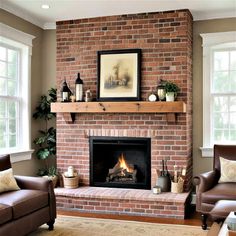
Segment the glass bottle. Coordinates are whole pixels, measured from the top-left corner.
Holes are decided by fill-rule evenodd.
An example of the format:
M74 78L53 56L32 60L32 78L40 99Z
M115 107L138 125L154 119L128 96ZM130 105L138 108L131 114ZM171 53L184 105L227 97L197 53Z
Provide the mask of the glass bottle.
M80 74L79 72L76 80L75 83L75 91L76 101L82 101L83 99L83 80L81 80L80 75Z

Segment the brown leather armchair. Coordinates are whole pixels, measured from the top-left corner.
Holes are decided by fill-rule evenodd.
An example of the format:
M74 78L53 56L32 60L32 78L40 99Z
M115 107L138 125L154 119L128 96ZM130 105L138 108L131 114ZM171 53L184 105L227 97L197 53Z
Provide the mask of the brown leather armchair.
M220 171L220 162L219 157L222 157L226 159L232 160L236 160L236 145L215 145L214 147L213 170L209 172L204 173L194 177L193 181L196 186L196 211L201 213L202 221L202 228L205 229L207 228L207 218L210 212L213 208L216 202L220 200L236 200L236 182L218 183L221 174Z
M43 224L47 223L50 231L51 229L52 231L56 216L56 203L53 185L51 180L39 177L19 176L14 176L18 185L21 189L19 190L0 193L0 235L16 236L23 236L33 231ZM11 168L10 157L9 155L0 156L0 171L2 171Z

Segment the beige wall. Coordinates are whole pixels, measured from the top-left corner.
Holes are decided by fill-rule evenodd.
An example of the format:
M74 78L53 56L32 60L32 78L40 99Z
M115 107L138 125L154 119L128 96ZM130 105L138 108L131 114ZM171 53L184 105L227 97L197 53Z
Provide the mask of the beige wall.
M44 30L43 34L42 53L42 83L42 91L45 95L51 87L55 88L56 86L56 30Z
M54 47L56 47L55 40L51 31L45 31L38 27L20 18L1 9L0 10L0 22L1 22L14 28L35 36L35 38L33 41L32 55L32 59L31 64L32 64L31 77L31 111L33 112L39 98L46 89L47 92L46 86L53 86L55 79L55 66L56 60ZM33 157L32 160L15 163L13 165L14 172L17 174L32 175L36 175L37 171L40 166L41 162L38 161L37 158ZM38 122L32 119L32 126L31 128L32 140L36 137L39 129L40 128ZM46 56L44 48L49 48L48 56ZM50 68L49 74L46 73ZM50 45L53 44L53 46Z
M193 169L194 175L207 171L212 170L212 158L205 158L201 157L201 153L199 149L202 145L202 127L203 129L202 122L202 45L201 47L202 41L200 35L202 33L222 32L231 31L236 31L236 18L229 18L227 19L208 20L202 21L195 21L193 25Z

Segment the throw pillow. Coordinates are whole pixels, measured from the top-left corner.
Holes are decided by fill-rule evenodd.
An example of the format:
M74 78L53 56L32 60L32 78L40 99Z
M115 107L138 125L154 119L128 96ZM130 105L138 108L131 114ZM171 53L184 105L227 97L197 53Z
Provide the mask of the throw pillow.
M12 168L2 171L0 171L0 193L3 192L9 191L18 190L20 189L16 182L15 177L14 179Z
M236 161L234 161L222 158L221 156L220 158L221 175L221 176L219 180L219 183L228 182L236 182Z

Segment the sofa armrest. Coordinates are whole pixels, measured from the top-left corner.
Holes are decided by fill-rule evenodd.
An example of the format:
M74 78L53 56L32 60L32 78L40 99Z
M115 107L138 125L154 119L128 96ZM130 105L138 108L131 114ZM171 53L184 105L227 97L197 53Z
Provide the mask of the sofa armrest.
M208 172L201 174L198 175L193 178L193 183L196 187L196 211L198 212L205 213L204 205L202 203L202 193L203 193L210 189L215 185L217 180L218 180L216 171L211 171L209 172Z
M50 215L52 222L56 217L56 201L53 184L51 180L44 178L40 177L22 176L18 176L16 175L14 176L17 182L18 186L22 189L26 189L39 190L48 192L49 196L49 203L50 211Z
M193 182L196 187L197 185L197 192L201 193L206 191L212 188L215 184L217 180L218 180L216 171L212 171L208 172L201 174L198 175L193 178Z
M17 182L18 186L22 189L31 189L36 190L49 191L50 187L52 181L45 178L40 177L22 176L18 176L16 175L14 176Z

